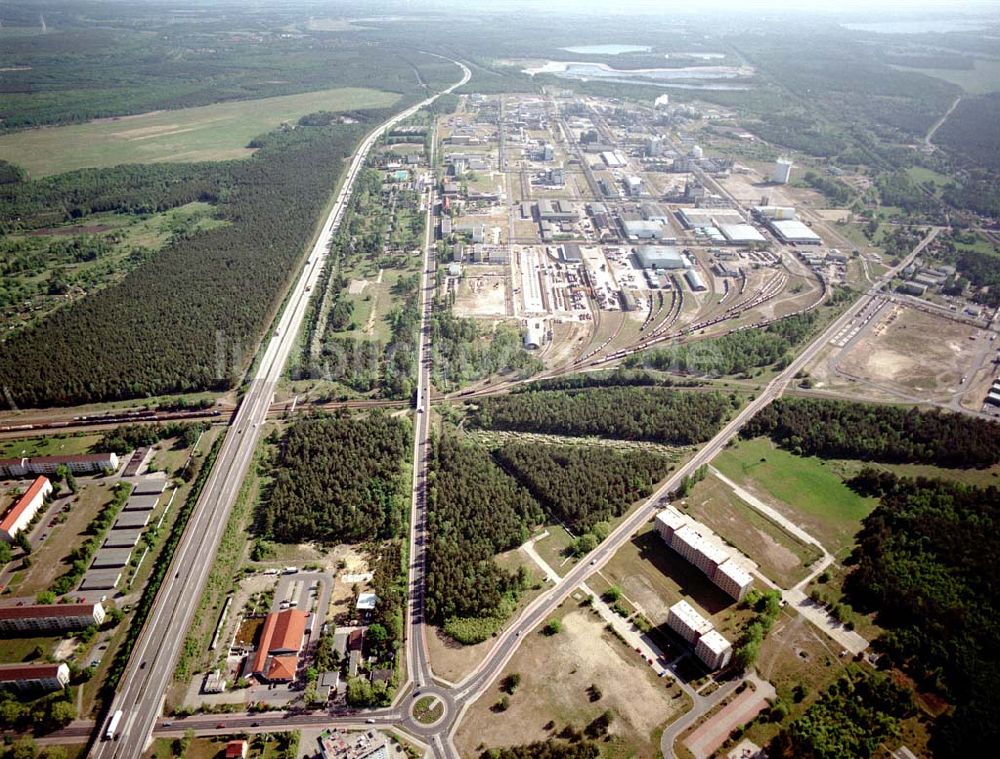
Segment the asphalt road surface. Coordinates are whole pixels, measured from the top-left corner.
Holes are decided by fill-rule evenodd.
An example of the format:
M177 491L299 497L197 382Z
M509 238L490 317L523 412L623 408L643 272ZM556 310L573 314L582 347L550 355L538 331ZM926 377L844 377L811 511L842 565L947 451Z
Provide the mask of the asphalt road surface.
M439 96L434 95L394 116L367 136L357 148L336 200L259 363L192 514L191 519L135 647L110 708L100 726L101 734L91 754L102 759L140 757L150 737L181 647L203 591L223 531L251 461L278 382L297 337L308 303L309 295L320 276L330 241L337 229L348 202L354 182L363 167L367 154L383 131L404 120ZM119 709L123 714L114 740L101 740L108 719ZM468 81L471 74L464 65L455 63L463 68L463 79L444 92L449 92Z

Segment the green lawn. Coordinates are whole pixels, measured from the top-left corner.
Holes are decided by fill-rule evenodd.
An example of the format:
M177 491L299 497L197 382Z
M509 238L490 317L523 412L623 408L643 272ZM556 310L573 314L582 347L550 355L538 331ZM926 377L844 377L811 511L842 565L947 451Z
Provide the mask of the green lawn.
M850 547L862 520L876 505L875 499L861 497L848 488L837 471L835 464L816 457L800 457L777 448L766 438L741 441L718 456L713 463L723 474L751 490L812 534L831 552Z
M0 137L0 158L23 166L35 177L59 173L85 167L106 167L125 163L186 162L240 158L253 152L246 147L251 139L285 122L293 122L303 115L323 110L330 111L388 107L398 100L398 94L363 88L338 88L300 94L149 113L136 116L96 120L85 124L23 131Z
M66 455L88 453L101 438L101 434L70 433L39 437L13 439L0 442L0 458L31 456Z

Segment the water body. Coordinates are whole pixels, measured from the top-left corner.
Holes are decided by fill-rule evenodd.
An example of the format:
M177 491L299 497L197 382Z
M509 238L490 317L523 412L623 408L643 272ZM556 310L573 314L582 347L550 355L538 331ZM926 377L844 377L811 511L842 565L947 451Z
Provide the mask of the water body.
M884 34L914 34L977 31L987 29L989 25L984 21L969 19L936 20L932 19L924 20L894 21L864 23L845 23L840 25L846 29Z
M647 46L612 44L597 44L593 45L588 45L559 48L562 50L573 53L583 55L616 55L628 53L650 52L652 48Z
M524 73L531 75L538 74L551 74L561 78L577 80L598 80L631 83L646 83L667 84L688 89L727 89L731 88L698 83L705 80L720 80L745 78L753 75L754 69L748 66L693 66L673 68L617 69L601 63L554 61L547 61L542 65L524 69Z

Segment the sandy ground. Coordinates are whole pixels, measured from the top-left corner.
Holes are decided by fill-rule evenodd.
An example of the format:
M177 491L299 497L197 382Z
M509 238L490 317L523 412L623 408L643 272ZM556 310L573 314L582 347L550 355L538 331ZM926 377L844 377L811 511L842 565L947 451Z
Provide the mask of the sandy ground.
M615 715L610 728L611 738L622 746L621 756L652 757L659 756L659 748L651 737L656 728L669 721L682 706L684 700L672 697L660 680L616 639L605 632L601 620L592 612L574 609L564 616L562 632L550 637L532 631L503 673L518 672L522 681L504 713L491 710L502 694L495 687L472 706L455 739L461 756L476 756L486 747L521 744L543 739L560 731L569 723L580 730L608 709ZM596 682L602 697L593 702L587 690Z
M453 310L456 316L467 317L506 317L506 278L484 268L480 274L479 267L470 266L465 269L466 276L460 281Z
M493 638L476 645L467 646L454 642L438 628L428 628L426 639L433 672L436 676L453 683L459 682L473 670L488 654L495 642Z
M902 308L874 327L840 359L838 367L849 375L888 386L890 391L894 388L905 394L919 395L929 400L948 401L961 389L960 379L969 373L980 347L978 341L968 339L982 330L908 308Z

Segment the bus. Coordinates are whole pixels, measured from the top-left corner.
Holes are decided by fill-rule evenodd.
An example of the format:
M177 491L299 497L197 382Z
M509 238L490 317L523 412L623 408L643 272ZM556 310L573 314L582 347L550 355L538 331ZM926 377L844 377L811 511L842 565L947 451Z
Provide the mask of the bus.
M116 731L121 719L123 715L123 710L118 709L111 717L104 735L104 740L111 740L116 738Z

